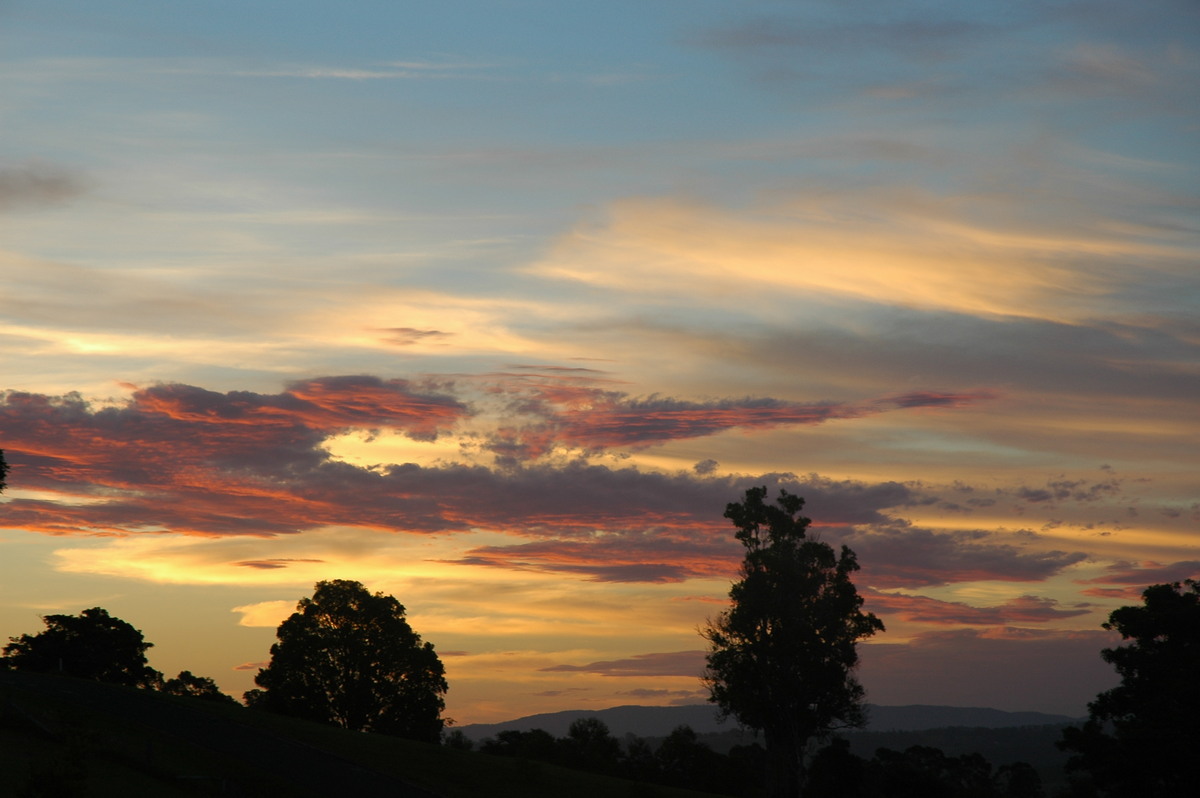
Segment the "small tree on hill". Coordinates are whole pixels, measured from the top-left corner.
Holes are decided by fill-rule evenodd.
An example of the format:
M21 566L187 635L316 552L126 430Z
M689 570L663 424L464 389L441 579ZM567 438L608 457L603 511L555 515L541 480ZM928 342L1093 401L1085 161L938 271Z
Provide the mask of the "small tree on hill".
M46 673L59 673L92 680L147 688L157 686L161 681L161 674L148 666L145 651L154 645L144 641L142 633L123 620L110 616L106 610L98 607L82 611L79 615L51 615L43 617L47 629L35 635L28 634L13 638L3 649L3 658L12 669Z
M1102 650L1101 657L1116 668L1122 680L1118 686L1099 694L1089 705L1089 718L1081 728L1065 728L1060 747L1074 752L1067 769L1087 772L1101 795L1117 798L1185 795L1200 783L1200 640L1200 582L1190 580L1180 583L1154 585L1143 591L1143 606L1124 606L1112 612L1103 628L1119 632L1128 645Z
M728 504L725 514L737 528L736 538L746 547L739 580L730 588L731 607L702 631L710 644L704 680L722 713L765 735L768 794L776 798L795 798L803 789L808 742L836 728L862 725L864 690L852 674L858 662L856 643L885 627L873 614L861 612L862 601L849 577L859 568L854 552L843 545L839 556L830 545L807 537L810 520L799 515L804 500L782 490L774 506L765 503L766 487L748 489L742 502Z
M212 678L196 676L189 671L180 671L177 677L166 680L161 687L162 692L172 695L185 696L224 703L237 704L237 700L221 691Z
M271 647L271 662L254 679L261 689L246 693L248 705L359 731L375 732L438 743L444 723L441 717L447 685L443 666L430 643L424 643L407 623L404 607L394 597L370 592L359 582L344 580L318 582L312 597L300 600L296 611L277 628L278 643Z

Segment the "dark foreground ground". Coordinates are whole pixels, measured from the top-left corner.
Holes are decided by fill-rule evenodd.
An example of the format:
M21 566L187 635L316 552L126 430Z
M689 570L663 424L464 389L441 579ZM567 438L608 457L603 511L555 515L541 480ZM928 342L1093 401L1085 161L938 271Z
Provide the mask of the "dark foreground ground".
M360 734L226 705L55 676L0 671L0 796L84 795L95 798L137 795L162 796L222 795L243 798L315 798L341 794L358 798L456 798L470 796L610 796L656 798L688 798L699 793L634 783L522 760L506 759L381 736Z

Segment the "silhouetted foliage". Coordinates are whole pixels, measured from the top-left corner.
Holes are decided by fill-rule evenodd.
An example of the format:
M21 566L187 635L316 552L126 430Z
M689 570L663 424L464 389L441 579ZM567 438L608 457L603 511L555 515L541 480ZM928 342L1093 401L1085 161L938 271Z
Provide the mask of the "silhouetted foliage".
M35 635L26 634L12 639L3 649L3 656L9 667L18 670L46 673L60 673L81 678L152 689L161 683L161 674L148 666L145 651L154 645L144 641L142 633L123 620L110 616L106 610L96 607L82 611L79 615L50 615L43 618L46 629Z
M196 676L186 670L180 672L178 676L162 683L161 691L171 695L192 697L207 700L238 705L236 699L222 692L212 678Z
M852 674L858 662L857 641L883 630L883 624L873 614L861 612L862 602L849 576L859 568L854 552L843 545L839 556L827 543L807 538L809 519L799 515L804 500L783 490L773 506L764 502L766 487L748 489L743 502L728 504L725 514L737 528L736 538L746 547L739 580L730 588L731 608L702 630L710 645L705 682L710 690L710 700L743 725L763 732L766 750L768 794L779 798L798 796L803 788L808 742L836 728L862 725L864 690Z
M569 728L567 737L561 741L563 763L569 767L597 773L611 774L617 771L622 752L620 743L611 733L607 725L600 718L584 717L573 721Z
M655 784L743 798L761 798L765 793L765 750L757 743L733 746L726 755L713 750L690 726L679 726L657 743L628 733L615 749L607 726L597 719L587 718L573 723L566 737L556 738L543 729L502 731L479 744L482 753L618 776L646 784ZM881 747L870 760L854 754L847 739L836 737L811 757L805 789L805 798L1045 798L1038 772L1026 762L1015 762L993 770L991 763L979 752L952 756L933 746L913 745L901 752ZM597 753L592 756L579 756L586 749ZM653 795L652 789L634 793Z
M461 729L455 729L443 735L442 744L448 748L457 750L470 751L474 749L474 742L469 738L465 734Z
M9 471L9 467L5 459L3 450L0 450L0 492L3 492L7 488L6 478Z
M561 748L560 742L549 733L541 729L533 729L528 731L508 730L499 732L495 738L488 738L481 742L480 751L488 754L535 760L550 763L556 763L560 760Z
M1028 762L1016 762L1003 765L996 771L994 779L998 793L1006 798L1041 798L1044 794L1041 779L1038 773Z
M624 740L624 751L621 770L621 775L626 778L637 781L648 782L660 782L661 773L655 750L647 740L629 733Z
M850 752L849 743L842 739L835 739L812 758L806 793L810 798L1042 798L1043 794L1040 778L1032 767L1022 762L1005 765L994 773L991 764L979 753L949 756L939 749L928 746L911 746L902 752L880 747L872 759L866 760Z
M707 745L699 740L698 735L690 726L682 725L673 730L662 742L657 750L656 755L660 767L662 783L673 786L713 792L731 792L740 779L731 777L729 759L716 753Z
M1067 769L1090 776L1091 784L1101 795L1117 797L1179 796L1195 789L1200 779L1200 582L1188 580L1180 583L1154 585L1143 591L1143 606L1124 606L1112 612L1103 628L1118 631L1129 644L1101 651L1102 658L1114 666L1122 680L1118 686L1099 694L1089 705L1089 720L1080 728L1065 728L1060 747L1074 752Z
M810 763L805 795L811 798L868 798L871 794L868 784L868 761L852 753L848 741L842 738L836 738L815 754Z
M248 692L245 697L250 706L360 731L369 731L431 742L439 741L444 723L441 717L447 685L443 667L431 643L424 643L407 623L404 607L394 597L370 593L361 583L345 580L317 582L312 598L301 599L295 612L277 628L278 642L271 647L271 662L254 679L261 689Z

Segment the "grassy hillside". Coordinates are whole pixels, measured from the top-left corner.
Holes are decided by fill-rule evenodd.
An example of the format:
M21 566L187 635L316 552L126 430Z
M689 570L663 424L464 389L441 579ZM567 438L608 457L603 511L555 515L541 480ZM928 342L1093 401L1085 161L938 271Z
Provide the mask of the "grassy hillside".
M304 798L333 795L465 798L481 795L537 798L541 796L695 798L702 794L581 773L545 764L496 757L381 736L361 734L231 706L55 676L0 671L0 794L16 796L85 795L94 798L140 795L163 796L226 795L271 798Z

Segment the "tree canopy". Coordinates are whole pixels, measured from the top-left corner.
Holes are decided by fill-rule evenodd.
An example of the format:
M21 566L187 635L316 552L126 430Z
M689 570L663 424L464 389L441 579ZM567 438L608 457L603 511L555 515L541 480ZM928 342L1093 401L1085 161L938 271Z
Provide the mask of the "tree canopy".
M184 696L224 703L237 704L236 699L220 690L213 679L194 675L188 669L179 673L177 677L165 681L161 687L161 691L169 695Z
M807 742L840 727L862 725L864 690L852 674L858 662L856 642L885 628L873 614L861 612L862 601L850 577L859 567L854 552L843 546L839 555L829 544L807 537L810 520L800 515L804 500L783 490L774 504L765 503L766 487L748 489L742 502L729 504L724 515L732 521L745 551L740 577L730 589L731 607L701 632L709 642L705 680L712 701L745 726L762 731L767 753L767 783L771 796L799 796L804 783Z
M392 596L369 592L361 583L345 580L317 582L312 598L301 599L295 612L277 628L278 642L271 647L271 661L254 679L261 689L246 693L248 705L355 730L376 732L432 742L439 741L443 725L444 695L448 688L443 666L430 643L424 643L406 620L404 606Z
M1200 582L1188 580L1182 583L1152 585L1143 591L1142 606L1124 606L1112 612L1103 628L1119 632L1127 645L1102 650L1101 657L1115 667L1122 680L1119 685L1098 695L1089 705L1089 718L1081 728L1066 728L1059 747L1076 752L1067 765L1070 770L1087 773L1102 796L1180 796L1200 785L1200 725Z
M3 658L12 669L48 673L57 672L86 679L140 687L156 687L162 676L148 665L145 653L153 644L146 642L141 632L125 621L112 616L104 609L97 607L82 611L79 615L48 615L43 618L46 629L38 634L15 637L3 648Z
M4 491L7 486L6 483L6 479L9 469L9 467L5 460L3 450L0 450L0 492Z

